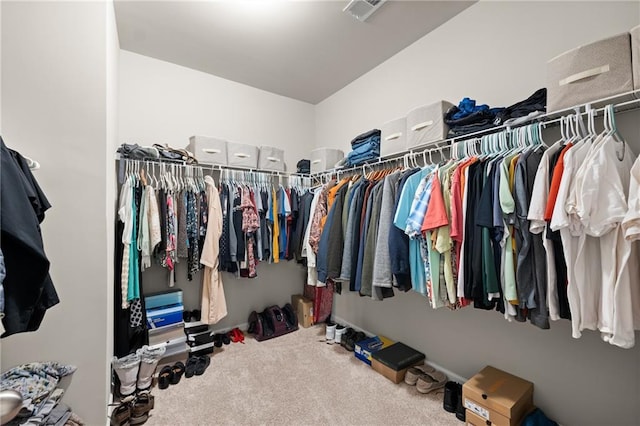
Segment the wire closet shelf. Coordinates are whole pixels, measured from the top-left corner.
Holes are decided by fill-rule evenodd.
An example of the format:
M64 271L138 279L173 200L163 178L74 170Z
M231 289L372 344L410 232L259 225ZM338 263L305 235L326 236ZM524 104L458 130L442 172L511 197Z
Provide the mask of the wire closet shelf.
M604 115L607 109L611 108L613 113L617 114L640 109L640 89L596 100L588 103L543 114L521 122L516 125L502 125L476 132L414 146L410 149L393 154L355 166L344 168L333 168L312 174L317 180L324 181L334 176L346 175L358 173L365 174L369 170L401 164L406 167L421 156L426 163L427 156L431 157L435 152L444 156L447 149L450 158L454 155L454 151L459 148L461 143L469 145L482 143L482 136L501 135L506 138L515 131L526 127L536 126L540 129L561 125L574 118L577 126L584 126L580 118L586 116L598 117Z

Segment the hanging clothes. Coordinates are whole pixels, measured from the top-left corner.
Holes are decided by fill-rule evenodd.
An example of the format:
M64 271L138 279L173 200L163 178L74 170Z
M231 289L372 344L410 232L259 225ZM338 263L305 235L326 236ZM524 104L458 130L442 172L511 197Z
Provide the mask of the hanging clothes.
M1 331L3 337L22 332L37 330L42 322L47 309L60 302L49 273L49 261L44 250L40 226L45 217L45 213L51 206L30 170L26 160L17 152L9 149L0 136L0 206L0 227L1 231L0 246L4 260L6 274L2 283L4 295L4 304Z
M202 321L206 324L214 324L218 322L227 315L227 309L222 280L218 267L219 261L219 244L222 231L222 220L223 218L219 195L214 180L209 176L205 177L206 186L207 208L207 231L200 261L205 267L203 275L203 284L201 309Z

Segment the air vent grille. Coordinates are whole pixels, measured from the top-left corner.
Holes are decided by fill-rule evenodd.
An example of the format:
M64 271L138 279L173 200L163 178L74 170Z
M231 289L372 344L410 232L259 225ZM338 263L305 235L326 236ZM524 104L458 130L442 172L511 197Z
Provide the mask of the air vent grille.
M358 20L363 22L372 15L375 11L379 9L386 0L351 0L347 6L343 10Z

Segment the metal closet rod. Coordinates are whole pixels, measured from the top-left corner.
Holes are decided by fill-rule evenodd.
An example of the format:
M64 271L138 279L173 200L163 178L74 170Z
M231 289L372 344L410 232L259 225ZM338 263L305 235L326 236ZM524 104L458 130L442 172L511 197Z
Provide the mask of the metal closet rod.
M169 165L189 167L197 167L205 169L224 171L226 170L233 171L248 172L252 173L269 174L274 176L285 177L293 176L304 177L310 177L310 175L294 173L290 173L277 171L253 168L249 168L234 166L226 166L222 165L201 163L195 164L188 164L183 160L159 159L133 159L122 157L121 156L115 159L118 161L124 161L137 162L147 164L160 165L164 164Z
M567 117L577 115L581 116L588 115L591 111L595 112L595 116L599 116L603 114L607 106L591 109L591 105L595 104L599 105L605 103L609 100L612 100L634 96L634 99L612 104L616 113L631 111L640 108L640 91L634 91L614 96L578 106L548 113L531 119L527 121L513 126L505 125L467 134L422 145L418 145L410 150L394 154L389 157L381 158L375 161L364 163L364 164L343 169L335 168L314 174L314 176L325 176L331 174L337 175L357 171L361 169L364 171L364 166L376 166L383 163L391 161L398 161L403 159L431 153L438 151L442 153L444 149L450 149L454 143L478 138L479 137L511 130L533 124L540 124L544 128L557 125ZM547 118L557 116L560 114L558 118L549 119ZM424 150L416 150L424 147Z

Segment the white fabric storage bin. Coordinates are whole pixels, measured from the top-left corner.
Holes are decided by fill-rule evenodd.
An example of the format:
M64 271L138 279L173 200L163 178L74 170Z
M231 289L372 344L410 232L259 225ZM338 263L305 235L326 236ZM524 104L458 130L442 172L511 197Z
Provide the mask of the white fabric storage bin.
M252 168L256 169L258 165L258 149L256 146L234 142L227 142L227 157L229 166Z
M310 173L316 173L321 172L335 167L338 162L344 159L344 152L338 149L326 148L319 148L311 151L310 166Z
M407 124L407 149L417 146L446 139L449 128L444 122L444 117L447 111L454 105L444 100L436 103L419 107L414 109L408 113L406 120Z
M402 117L385 123L381 127L380 155L381 157L407 150L407 141L406 136L407 124L406 117Z
M640 26L635 26L630 32L631 37L632 59L633 77L634 89L640 89Z
M191 152L200 163L212 164L227 165L227 140L204 136L193 136L189 138L189 144L186 149Z
M547 65L547 87L548 91L547 110L551 112L626 92L633 90L630 33L622 34L579 47L564 53L549 61Z
M259 153L258 168L260 169L278 171L285 171L286 167L284 161L284 150L278 148L267 146L261 146Z

